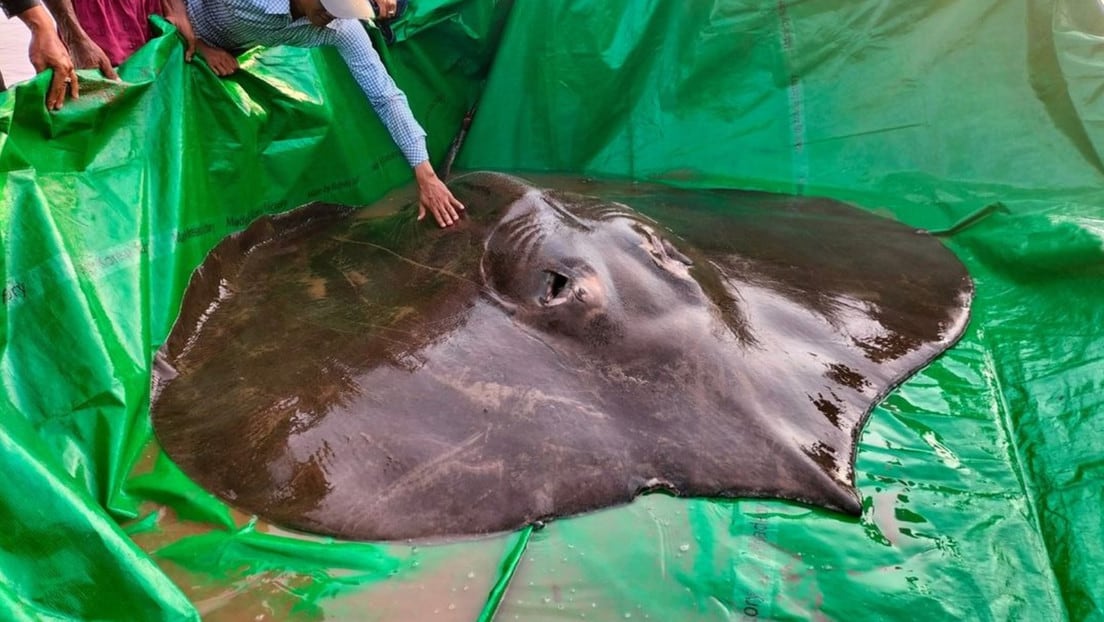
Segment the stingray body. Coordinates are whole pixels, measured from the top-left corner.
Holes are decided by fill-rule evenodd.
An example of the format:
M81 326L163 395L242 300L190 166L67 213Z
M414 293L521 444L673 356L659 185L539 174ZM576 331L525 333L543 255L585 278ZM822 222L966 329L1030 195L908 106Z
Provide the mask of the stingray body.
M446 231L415 221L412 209L384 218L362 218L348 209L316 204L261 221L222 242L192 277L177 324L156 357L151 410L156 433L169 456L213 494L279 524L348 538L378 540L484 534L627 502L645 490L664 489L682 496L777 496L854 514L861 508L853 483L854 445L869 410L885 392L951 345L965 328L973 287L961 263L934 237L836 201L734 191L694 192L621 184L583 184L585 193L537 188L520 179L496 173L473 173L449 184L468 208L466 219Z

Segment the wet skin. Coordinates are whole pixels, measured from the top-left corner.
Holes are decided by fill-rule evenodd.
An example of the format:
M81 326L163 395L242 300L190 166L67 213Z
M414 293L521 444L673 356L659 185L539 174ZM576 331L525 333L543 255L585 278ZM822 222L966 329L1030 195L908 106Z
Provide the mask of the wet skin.
M578 184L587 194L539 189L510 176L477 172L449 184L469 215L448 231L415 222L413 210L372 220L332 206L311 206L259 222L219 245L192 279L176 326L156 359L152 407L154 428L168 455L204 487L236 506L288 526L355 539L431 538L484 534L627 502L643 491L662 488L684 496L759 496L787 498L854 514L861 508L852 480L855 441L871 407L885 392L954 343L966 325L972 285L960 262L933 237L836 201L734 191L692 192L624 184Z

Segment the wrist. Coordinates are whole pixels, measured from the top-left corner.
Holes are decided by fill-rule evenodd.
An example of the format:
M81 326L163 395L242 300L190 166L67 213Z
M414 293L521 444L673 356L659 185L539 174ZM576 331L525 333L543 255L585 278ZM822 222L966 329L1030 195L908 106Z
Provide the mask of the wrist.
M83 29L78 22L65 16L55 18L56 29L61 39L67 46L71 48L76 45L85 45L93 43L90 37Z
M414 173L416 181L420 184L423 183L436 180L437 178L436 174L428 160L425 160L414 167Z
M36 5L17 15L23 21L33 35L39 35L45 32L51 31L55 26L52 18L45 8L41 5Z

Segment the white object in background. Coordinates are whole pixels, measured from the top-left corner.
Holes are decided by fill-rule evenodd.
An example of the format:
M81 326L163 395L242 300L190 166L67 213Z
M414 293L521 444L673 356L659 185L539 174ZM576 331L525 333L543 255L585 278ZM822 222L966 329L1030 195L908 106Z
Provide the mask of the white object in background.
M2 72L4 81L9 88L16 83L29 79L36 74L28 58L28 48L30 40L30 33L24 23L17 18L6 19L4 15L0 12L0 72Z

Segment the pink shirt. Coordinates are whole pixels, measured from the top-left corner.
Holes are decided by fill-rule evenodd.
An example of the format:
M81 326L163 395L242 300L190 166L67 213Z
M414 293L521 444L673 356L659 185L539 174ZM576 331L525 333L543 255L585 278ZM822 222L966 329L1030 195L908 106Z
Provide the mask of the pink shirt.
M150 14L163 14L161 0L72 0L74 12L80 25L94 42L104 50L113 65L119 65L136 50L152 38L153 33L149 21Z

